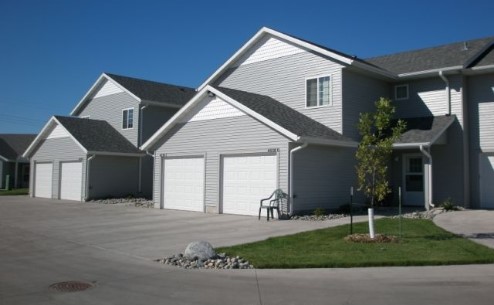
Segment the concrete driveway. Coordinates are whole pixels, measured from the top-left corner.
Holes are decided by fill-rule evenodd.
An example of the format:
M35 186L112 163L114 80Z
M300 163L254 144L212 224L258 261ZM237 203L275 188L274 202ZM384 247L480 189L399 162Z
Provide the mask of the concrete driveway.
M114 206L95 205L71 202L34 199L23 197L0 197L0 304L217 304L386 304L390 303L409 304L492 304L492 286L494 282L494 265L404 268L363 268L341 269L273 270L184 270L156 263L152 259L179 252L192 240L205 239L217 246L226 245L344 223L347 219L331 222L259 221L253 217L215 215ZM59 292L48 288L51 284L63 281L80 281L94 284L93 288L78 292ZM310 249L300 249L309 255Z

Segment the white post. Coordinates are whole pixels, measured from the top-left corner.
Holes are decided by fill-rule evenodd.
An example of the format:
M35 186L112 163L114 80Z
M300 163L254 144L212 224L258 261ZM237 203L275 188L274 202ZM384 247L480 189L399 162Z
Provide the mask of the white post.
M368 212L369 226L369 235L371 239L374 239L375 237L374 220L374 208L368 208Z

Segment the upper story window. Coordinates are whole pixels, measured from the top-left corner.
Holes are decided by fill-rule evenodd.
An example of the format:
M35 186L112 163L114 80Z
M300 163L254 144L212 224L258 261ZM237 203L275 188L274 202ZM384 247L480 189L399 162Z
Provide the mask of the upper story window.
M311 78L306 80L306 107L314 107L321 106L330 105L331 101L330 96L331 98L331 80L330 76L323 76L325 77Z
M122 129L131 129L133 128L133 124L134 118L133 119L134 110L133 108L129 108L127 109L123 109L122 114Z
M400 85L396 85L395 88L395 100L405 100L409 98L409 88L408 84L404 84Z

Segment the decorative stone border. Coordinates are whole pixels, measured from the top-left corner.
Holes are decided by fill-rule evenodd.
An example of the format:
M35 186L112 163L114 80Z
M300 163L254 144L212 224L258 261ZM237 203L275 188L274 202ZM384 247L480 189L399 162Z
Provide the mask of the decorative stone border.
M216 255L216 257L205 261L202 261L198 259L188 259L182 254L173 255L168 257L156 260L156 261L160 263L174 266L186 269L254 269L254 266L249 263L249 261L245 260L238 256L236 257L228 257L225 253L221 253Z

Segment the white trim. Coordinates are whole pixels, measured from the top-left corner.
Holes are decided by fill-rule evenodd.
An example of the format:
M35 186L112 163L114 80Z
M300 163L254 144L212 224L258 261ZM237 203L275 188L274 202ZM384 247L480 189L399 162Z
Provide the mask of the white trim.
M126 108L122 109L122 117L121 115L122 120L121 129L124 130L130 130L134 129L134 112L134 107L128 107L130 108ZM132 110L132 127L128 127L124 127L124 112L131 110ZM127 115L127 126L129 125L129 115Z
M100 76L78 103L75 108L74 108L70 114L71 116L75 116L76 114L75 113L80 110L80 109L94 92L98 89L100 89L99 87L104 78L105 79L112 82L118 87L138 101L140 104L141 100L141 99L127 89L109 76L105 73L102 73Z
M347 65L353 65L359 68L381 75L395 79L395 75L380 69L377 69L369 65L331 51L317 46L313 44L282 33L266 27L263 27L236 52L205 81L198 87L198 91L203 90L208 85L212 83L215 79L244 54L248 49L252 47L265 35L271 35L275 37L289 42L298 46L331 58Z
M428 147L432 144L429 142L425 142L419 143L421 142L417 142L415 143L395 143L391 146L396 149L400 149L415 148L419 148L420 146L427 147Z
M144 153L128 153L110 152L91 151L88 151L87 154L96 155L116 156L120 156L137 157L141 157L147 155Z
M207 85L186 104L142 145L140 149L145 151L150 149L150 147L154 144L165 134L178 123L180 122L183 117L201 101L203 97L207 96L209 91L233 106L249 115L255 119L267 125L287 137L293 141L297 141L299 137L296 135L273 122L247 107L234 100L223 93L208 85Z
M34 148L41 140L46 138L46 137L49 132L49 128L55 124L56 124L62 127L63 129L77 145L81 148L83 152L87 154L87 151L85 147L78 141L75 138L57 119L53 116L45 125L41 131L38 135L26 150L22 156L23 157L28 159L30 154Z
M182 108L183 105L174 104L170 103L160 102L146 100L142 100L141 103L141 104L146 105L162 107L170 108L174 108L178 109Z
M436 74L440 71L449 72L447 71L463 70L463 67L461 66L453 66L451 67L450 67L434 69L420 71L407 73L398 74L398 78L403 78L416 76L425 75L432 74L430 75Z
M408 100L410 95L409 94L409 84L399 84L394 86L394 100L397 101ZM406 96L404 97L398 98L398 88L400 88L401 87L405 87L406 89Z
M5 162L15 162L13 161L12 161L8 159L7 159L4 157L0 155L0 160L3 160Z
M321 75L312 77L306 77L305 80L305 108L308 109L313 109L325 107L333 106L333 74L323 74L325 75ZM329 79L329 103L324 105L320 104L319 97L319 84L320 84L319 80L322 78L326 78L327 76ZM307 93L307 81L309 80L313 80L316 79L316 101L317 105L315 106L308 106Z
M358 142L352 141L333 140L329 139L310 137L303 136L298 138L297 142L300 142L315 145L320 145L335 146L342 147L357 148L358 146Z

